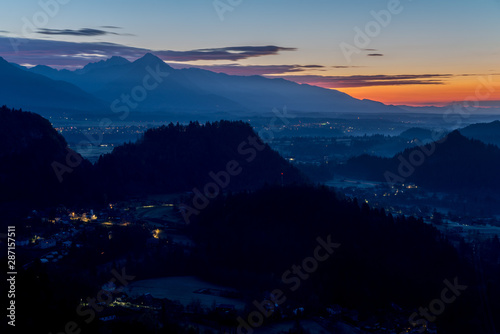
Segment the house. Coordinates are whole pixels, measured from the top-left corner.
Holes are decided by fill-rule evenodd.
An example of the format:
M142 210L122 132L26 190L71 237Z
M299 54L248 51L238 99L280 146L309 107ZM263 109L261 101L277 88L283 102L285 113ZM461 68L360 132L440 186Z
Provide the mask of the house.
M56 245L56 240L52 239L47 239L40 241L40 247L41 249L45 249L53 247L57 246Z
M148 306L153 304L154 300L154 299L150 293L147 293L140 296L136 299L136 303L140 305L144 305Z

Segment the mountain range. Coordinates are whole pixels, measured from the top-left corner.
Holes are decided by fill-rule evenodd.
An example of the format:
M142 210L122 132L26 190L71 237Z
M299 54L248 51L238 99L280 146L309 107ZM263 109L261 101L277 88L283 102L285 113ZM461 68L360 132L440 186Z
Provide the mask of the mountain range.
M49 111L60 111L73 112L80 111L93 112L106 109L106 103L95 96L68 82L50 78L46 76L31 72L20 66L16 66L9 63L0 57L0 73L2 80L0 80L0 104L20 108L35 110L42 113Z
M356 113L365 113L402 112L398 107L385 105L371 100L359 100L339 91L301 84L279 78L273 79L260 76L243 76L229 75L196 68L174 69L159 58L150 53L132 62L124 58L115 56L108 59L89 64L78 70L59 70L43 65L28 68L8 62L0 58L0 73L4 79L0 85L0 103L17 108L26 108L43 114L49 111L62 110L67 112L106 113L123 111L138 112L154 112L200 114L222 113L236 116L269 114L275 108L282 108L286 106L290 110L311 115L317 114L330 115L347 112Z

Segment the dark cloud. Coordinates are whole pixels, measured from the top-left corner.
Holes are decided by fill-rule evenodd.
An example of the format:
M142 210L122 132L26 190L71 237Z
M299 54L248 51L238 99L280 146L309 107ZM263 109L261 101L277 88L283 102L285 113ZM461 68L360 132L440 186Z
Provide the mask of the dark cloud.
M417 85L439 85L444 84L444 80L454 76L450 74L424 74L422 75L365 75L343 76L330 76L308 75L283 76L283 78L300 83L310 84L326 88L337 88L358 87L381 86Z
M332 68L341 69L354 68L358 68L362 66L346 66L342 65L340 66L329 66Z
M188 51L154 51L155 55L165 60L176 61L215 60L227 60L234 61L251 58L277 54L281 51L294 51L298 49L292 48L273 46L241 46L239 47L211 48L212 49L199 49Z
M207 49L200 49L188 51L154 50L132 47L119 44L103 42L71 42L51 40L0 37L0 56L5 58L9 61L19 63L41 64L58 67L80 67L85 65L90 61L95 61L115 56L121 56L130 60L134 60L142 56L146 53L151 52L166 61L223 60L234 61L238 60L277 54L281 51L293 51L297 49L275 46L243 46Z
M101 26L101 28L108 29L124 29L121 27L109 25L107 26Z
M367 54L367 56L374 57L380 57L384 56L384 54L376 53L370 53L372 54Z
M324 68L324 66L320 65L294 65L292 66L297 66L303 68Z
M50 29L42 28L37 31L38 34L51 35L60 35L83 36L97 36L106 35L110 34L117 35L117 33L110 32L98 29L84 28L76 30L70 29Z
M231 64L213 65L199 66L188 64L172 63L171 66L175 68L187 68L191 67L200 68L220 73L224 73L232 75L239 75L243 76L256 75L284 74L285 73L301 72L305 70L323 70L325 67L321 65L245 65Z
M0 37L0 56L6 58L8 61L18 63L41 64L60 68L64 67L69 68L81 67L92 61L96 61L115 56L122 56L129 59L136 59L150 51L145 49L128 47L117 44L101 42L97 43L82 43L48 40L17 38Z
M0 33L11 33L8 31L4 30L0 30Z
M246 65L232 64L210 65L196 65L185 63L171 63L170 65L175 68L190 68L190 67L206 69L214 72L245 76L254 75L275 75L299 72L302 72L307 70L320 71L326 71L327 68L343 69L360 67L358 66L334 66L312 65Z

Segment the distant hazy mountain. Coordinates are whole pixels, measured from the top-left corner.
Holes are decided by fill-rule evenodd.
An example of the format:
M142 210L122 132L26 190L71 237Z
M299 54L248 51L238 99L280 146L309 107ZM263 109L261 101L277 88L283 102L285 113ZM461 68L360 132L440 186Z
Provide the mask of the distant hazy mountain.
M54 80L71 82L71 78L73 77L74 73L73 71L65 70L67 69L59 70L55 69L45 65L38 65L29 69L19 66L19 68L26 70L30 71L29 72L45 76L49 78ZM14 65L18 65L16 64L11 64Z
M29 72L9 63L0 57L0 105L7 105L12 107L28 109L39 112L51 110L50 111L91 112L103 109L105 105L103 101L70 83L51 79L44 75ZM41 70L50 71L48 68Z
M84 68L73 71L70 71L65 69L59 70L43 65L38 65L26 70L30 72L40 74L48 77L54 80L60 80L69 82L83 89L88 92L94 91L107 82L114 79L118 74L113 75L113 67L131 63L124 58L115 56L109 59L87 64ZM94 75L82 75L94 71Z
M95 63L91 63L76 71L58 70L39 65L25 70L32 73L45 76L54 80L62 80L77 86L97 98L106 101L108 112L113 101L115 109L125 107L130 111L153 111L207 113L222 112L237 115L270 113L273 108L281 108L286 105L289 110L303 113L329 115L337 113L368 113L401 112L399 108L368 100L359 100L339 91L304 84L300 84L282 79L272 79L259 76L234 76L195 68L175 70L157 57L149 53L133 62L120 57L115 57ZM73 99L75 104L79 105L79 99ZM128 96L129 101L122 100Z
M367 100L359 100L339 91L304 84L300 84L280 78L272 79L259 76L240 76L230 75L194 68L179 70L203 89L212 93L223 96L236 101L254 111L263 112L269 111L275 107L280 108L286 105L289 110L308 112L328 113L345 112L361 113L372 112L401 112L397 107L388 106L378 102Z
M495 121L490 123L485 123L473 124L459 130L461 134L469 138L480 140L486 143L494 144L500 147L500 121Z
M113 57L107 60L89 64L82 69L74 71L63 70L59 71L36 67L28 70L43 74L54 79L68 81L100 99L105 100L108 104L107 111L141 111L188 112L196 113L211 112L239 112L246 111L245 107L227 98L213 94L200 88L192 82L180 71L172 68L156 56L148 53L143 57L132 62L120 57Z
M121 66L110 67L103 71L94 70L82 75L84 77L92 77L97 82L104 83L96 89L90 91L97 96L111 102L121 97L124 93L132 95L132 101L138 105L130 110L143 111L172 111L195 112L213 112L217 111L236 112L245 111L246 108L236 102L221 96L213 94L199 88L197 84L188 79L183 73L172 68L160 59L150 53L145 56L131 63ZM145 91L147 95L144 99L134 100L134 94L136 89L143 92ZM153 86L148 89L148 85Z
M81 69L75 71L75 73L87 73L93 70L102 70L110 67L123 65L130 64L130 61L122 57L116 56L114 56L106 60L102 60L98 62L92 63L87 64L86 66Z

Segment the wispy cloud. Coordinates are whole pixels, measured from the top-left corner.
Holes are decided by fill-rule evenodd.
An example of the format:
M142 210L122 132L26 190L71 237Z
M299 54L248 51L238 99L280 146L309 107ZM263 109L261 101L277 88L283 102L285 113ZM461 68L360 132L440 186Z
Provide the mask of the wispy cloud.
M151 52L166 61L226 60L232 61L278 54L283 51L295 51L295 48L275 46L240 46L182 51L166 50L154 50L104 42L71 42L52 40L17 38L11 38L0 35L0 56L12 62L20 63L41 64L58 67L73 67L84 66L90 61L99 60L113 56L121 56L131 60L141 57L146 53ZM77 30L69 33L83 34L95 34L99 32ZM49 31L49 34L67 33L67 29L63 30Z
M123 29L122 27L110 25L106 25L104 26L100 26L100 28L109 29Z
M340 65L336 65L334 66L330 66L330 68L340 69L355 68L359 68L364 66L350 66Z
M82 36L98 36L111 34L115 35L119 35L118 34L113 32L109 32L104 30L88 28L82 28L77 30L71 29L52 29L42 28L37 31L38 34L51 35L59 35Z
M368 53L366 55L370 57L383 57L384 55L383 53L377 52L380 50L372 48L371 48L367 48L362 50Z
M338 88L359 87L382 86L418 85L440 85L444 84L446 80L454 76L451 74L423 74L421 75L364 75L342 76L299 75L287 76L280 76L283 78L300 83L310 84L326 88Z
M296 64L292 65L248 65L232 64L210 65L195 65L191 63L170 63L171 66L178 69L183 68L199 68L219 73L225 73L231 75L249 76L254 75L276 75L292 73L298 73L306 71L314 71L321 72L326 71L329 69L339 69L358 68L361 66L328 66L309 64L311 65L300 65Z

